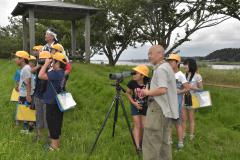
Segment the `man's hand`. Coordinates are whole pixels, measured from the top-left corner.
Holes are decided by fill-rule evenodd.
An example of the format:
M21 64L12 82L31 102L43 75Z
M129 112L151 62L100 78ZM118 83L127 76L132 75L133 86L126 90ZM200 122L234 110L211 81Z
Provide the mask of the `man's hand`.
M26 98L27 102L31 103L32 101L32 100L31 96L26 96Z

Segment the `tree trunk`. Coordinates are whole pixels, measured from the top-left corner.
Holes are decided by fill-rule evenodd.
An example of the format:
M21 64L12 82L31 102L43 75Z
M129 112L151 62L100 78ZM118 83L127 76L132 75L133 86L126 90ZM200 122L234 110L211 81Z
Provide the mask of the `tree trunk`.
M110 67L111 66L115 66L116 64L116 62L112 59L114 58L110 57L108 59Z

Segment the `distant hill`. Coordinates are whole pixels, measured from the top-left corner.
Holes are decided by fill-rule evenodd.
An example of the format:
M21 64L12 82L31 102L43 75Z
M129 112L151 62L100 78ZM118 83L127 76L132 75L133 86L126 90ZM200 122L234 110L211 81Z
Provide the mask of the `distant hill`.
M236 61L240 61L240 48L224 48L226 49L217 50L211 53L204 58L205 60L218 61L231 61L235 62Z

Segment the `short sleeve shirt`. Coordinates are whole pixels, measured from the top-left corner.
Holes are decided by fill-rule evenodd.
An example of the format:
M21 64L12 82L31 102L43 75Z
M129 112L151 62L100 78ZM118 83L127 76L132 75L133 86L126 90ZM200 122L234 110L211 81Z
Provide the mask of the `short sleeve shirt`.
M183 84L188 82L184 74L180 71L179 70L176 74L175 72L176 84L178 89L183 89Z
M19 87L19 96L21 97L25 97L27 96L26 81L27 79L31 79L32 77L31 69L29 65L25 65L21 70L20 76ZM31 91L32 93L34 92L32 91Z
M53 70L47 73L48 78L48 82L46 91L43 95L43 99L46 104L55 104L56 102L55 98L56 96L56 92L59 93L63 90L64 71L65 70L59 70L57 71Z
M19 82L20 80L20 76L21 70L19 70L21 69L17 70L14 76L14 81Z
M191 81L190 80L190 74L187 78L187 79L192 86L197 87L198 87L198 83L202 82L202 76L200 74L196 73L195 73Z
M151 90L159 88L167 88L167 92L164 94L159 96L155 96L153 97L158 104L160 106L165 117L169 118L178 119L179 117L178 101L177 96L177 89L175 77L173 70L169 64L169 63L164 62L164 63L155 68L154 70L150 88Z
M127 84L127 87L133 91L132 98L136 101L138 101L141 105L146 106L147 104L147 97L144 97L142 94L141 89L146 88L146 83L143 85L139 85L136 81L132 80Z

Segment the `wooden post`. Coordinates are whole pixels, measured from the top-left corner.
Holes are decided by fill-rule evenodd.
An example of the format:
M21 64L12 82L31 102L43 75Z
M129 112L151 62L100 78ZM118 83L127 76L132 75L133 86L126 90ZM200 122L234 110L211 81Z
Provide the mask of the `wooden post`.
M35 22L34 18L35 20L34 15L34 10L31 8L29 8L29 34L30 48L30 52L31 54L33 50L33 46L35 45Z
M74 20L72 20L71 27L71 49L72 53L71 51L72 55L75 55L76 49L76 21Z
M85 59L86 63L90 63L90 57L91 53L90 48L90 15L88 12L85 19Z
M23 34L22 38L23 40L23 50L27 51L28 49L28 42L27 44L28 40L28 32L27 21L25 16L22 16L22 20L23 28L22 32Z

